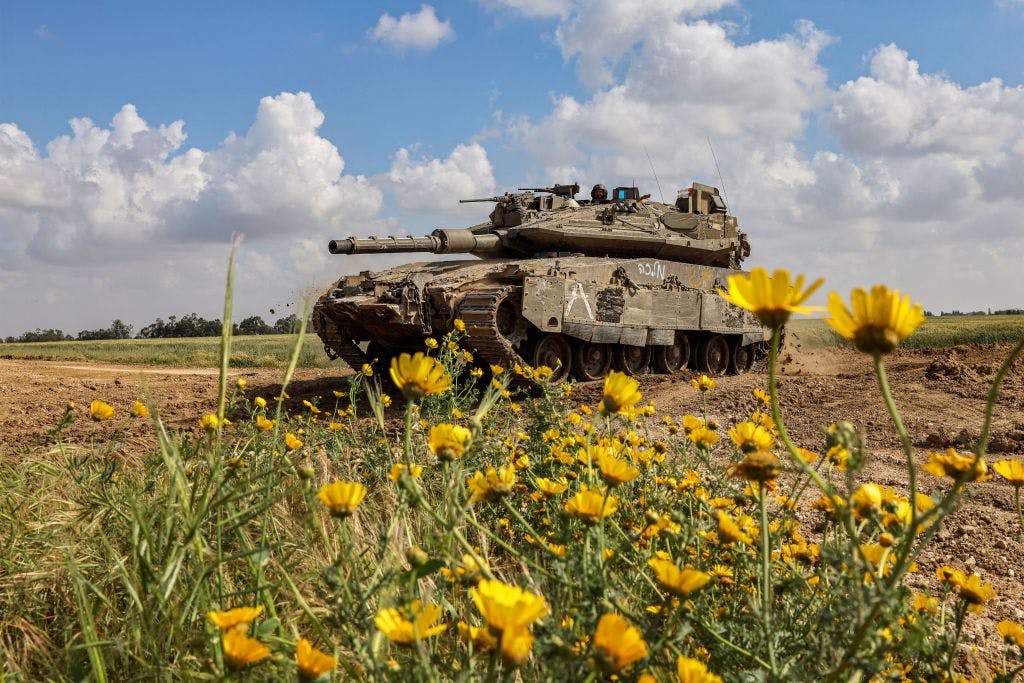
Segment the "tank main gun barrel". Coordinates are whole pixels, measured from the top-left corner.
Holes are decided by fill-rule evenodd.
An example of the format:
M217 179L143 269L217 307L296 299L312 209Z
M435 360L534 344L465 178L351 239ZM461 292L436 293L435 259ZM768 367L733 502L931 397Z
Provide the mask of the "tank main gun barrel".
M498 202L503 201L505 197L497 197L484 198L462 199L459 200L459 203L470 203L493 202Z
M477 234L468 229L440 229L432 231L431 235L420 237L387 237L351 238L329 241L328 248L331 254L393 253L420 252L439 254L468 253L479 255L490 254L498 254L504 251L500 236L493 233Z

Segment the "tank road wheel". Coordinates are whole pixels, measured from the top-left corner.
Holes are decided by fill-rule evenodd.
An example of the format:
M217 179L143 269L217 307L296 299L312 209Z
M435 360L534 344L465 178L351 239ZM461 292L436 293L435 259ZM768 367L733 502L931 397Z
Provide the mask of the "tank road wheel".
M667 346L657 346L652 349L652 361L654 369L661 373L672 374L687 366L689 362L691 350L689 339L685 332L676 331L674 344Z
M572 367L572 354L571 347L567 339L562 334L543 334L534 347L531 356L531 364L535 367L546 366L552 369L553 373L550 382L559 383L567 377Z
M755 359L754 345L742 345L742 337L739 337L731 350L731 357L729 367L729 373L738 375L749 372L753 367Z
M651 355L649 347L643 346L618 345L614 347L613 356L613 363L617 369L632 376L636 376L646 374L649 370Z
M725 337L721 335L714 335L701 342L698 346L696 360L697 369L711 376L720 376L728 372L730 360L729 345Z
M573 372L575 377L582 381L594 381L602 379L606 376L610 368L612 360L612 350L608 344L604 344L580 341L575 345L573 363Z

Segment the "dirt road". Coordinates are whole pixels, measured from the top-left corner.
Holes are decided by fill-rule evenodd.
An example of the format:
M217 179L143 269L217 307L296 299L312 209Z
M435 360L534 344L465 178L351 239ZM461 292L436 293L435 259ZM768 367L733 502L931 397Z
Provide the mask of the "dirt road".
M79 443L94 438L105 440L118 430L126 452L141 451L155 444L148 420L118 419L96 424L88 419L88 403L97 398L108 402L125 418L133 402L151 396L168 426L196 430L197 417L216 409L218 372L213 368L175 369L27 360L0 360L0 458L17 459L46 448L46 434L72 400L77 422L69 428L68 436ZM787 426L799 445L821 452L825 427L834 422L847 419L862 429L871 455L864 478L906 492L906 471L900 446L877 388L869 359L848 349L805 349L796 340L785 349L780 381L781 402ZM980 617L971 618L965 632L966 642L977 647L979 656L989 662L998 661L999 643L994 624L1005 617L1024 624L1024 545L1013 507L1013 489L1003 481L993 481L972 486L962 509L951 518L920 562L919 582L932 582L936 567L946 564L978 573L993 584L999 595ZM1009 345L976 345L939 350L900 351L889 358L886 367L919 461L926 460L928 451L952 446L968 449L978 440L990 381L1010 349ZM1024 362L1019 361L1007 376L995 410L989 461L1009 457L1024 460ZM711 398L711 414L723 426L741 419L755 407L752 390L766 385L764 374L722 378ZM643 380L644 398L654 400L660 412L678 416L699 410L699 398L686 379L652 376ZM332 389L346 389L341 370L298 370L289 391L295 404L307 399L333 404ZM232 370L232 380L241 377L248 381L246 395L271 397L280 389L280 370ZM579 399L593 405L600 397L600 384L580 387ZM922 472L922 488L936 492L944 483Z

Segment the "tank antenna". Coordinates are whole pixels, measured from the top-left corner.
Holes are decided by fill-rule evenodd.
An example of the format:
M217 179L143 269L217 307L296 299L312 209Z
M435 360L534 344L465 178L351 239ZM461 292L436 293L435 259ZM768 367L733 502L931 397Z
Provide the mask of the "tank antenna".
M662 203L664 204L664 195L657 174L653 165L653 163L645 145L642 147L645 154L649 163L651 170L659 190L659 195Z
M720 184L722 185L722 191L723 197L727 206L730 204L727 196L727 192L725 186L724 179L720 170L718 159L713 147L709 136L705 136L714 161Z

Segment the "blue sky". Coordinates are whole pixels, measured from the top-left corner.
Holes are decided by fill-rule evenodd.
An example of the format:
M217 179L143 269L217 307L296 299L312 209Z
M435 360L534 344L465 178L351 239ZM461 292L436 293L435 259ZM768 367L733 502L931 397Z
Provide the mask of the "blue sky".
M124 316L137 324L191 310L214 316L227 240L234 231L247 235L239 261L251 276L239 283L239 311L259 314L326 285L339 274L388 262L328 259L321 251L324 238L400 230L415 234L481 219L479 206L459 209L453 200L533 183L651 182L647 152L665 186L717 181L706 143L712 139L736 211L755 248L750 265L782 266L826 277L838 291L879 281L902 287L931 309L1022 307L1024 285L1009 254L1020 254L1024 197L1024 40L1024 1L850 2L687 0L483 0L445 3L146 3L0 2L0 262L1 336L40 326L74 332ZM70 119L91 119L72 132Z

